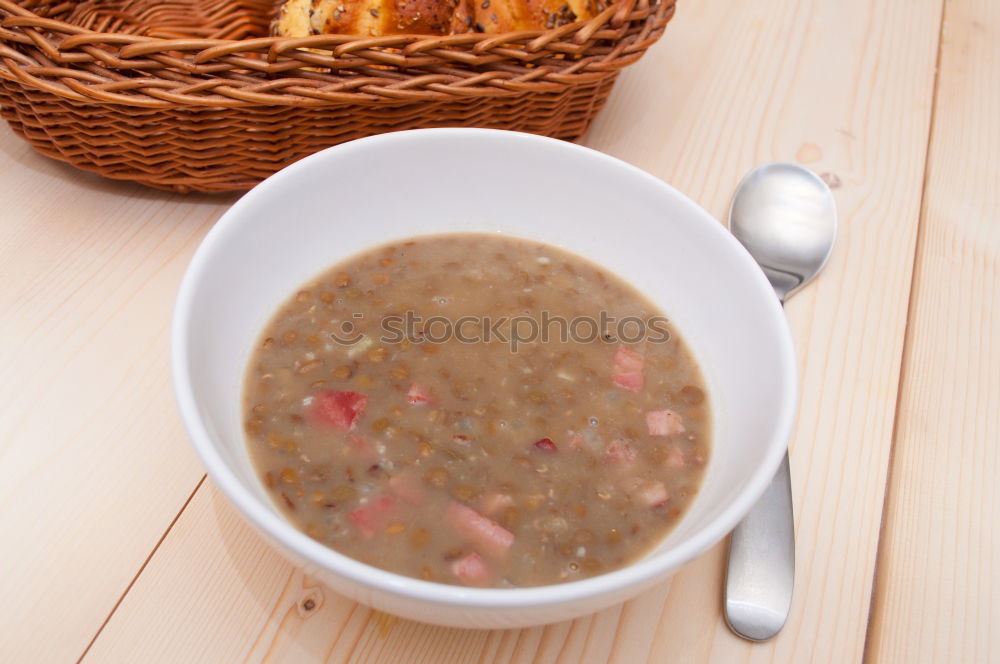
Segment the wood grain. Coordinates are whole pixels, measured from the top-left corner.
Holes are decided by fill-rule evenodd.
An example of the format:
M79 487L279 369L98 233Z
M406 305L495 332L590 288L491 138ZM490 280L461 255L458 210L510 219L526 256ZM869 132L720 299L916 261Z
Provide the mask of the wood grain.
M4 126L0 131L0 322L0 565L0 662L65 661L79 657L195 487L203 471L185 442L172 400L168 366L168 321L178 281L194 247L221 209L225 200L165 195L83 174L34 154Z
M212 661L519 662L858 661L862 658L892 433L927 145L941 0L806 0L794 3L761 0L730 3L683 2L667 36L640 64L629 70L586 143L636 164L669 181L720 217L741 174L760 161L798 159L833 181L843 224L838 246L823 278L790 302L788 310L797 341L802 379L802 404L791 450L798 535L798 583L791 620L778 640L754 646L730 636L719 615L723 550L720 546L679 573L671 583L621 607L570 623L513 632L455 631L398 621L337 598L294 571L255 537L206 482L93 644L87 661ZM306 596L319 606L304 616Z
M1000 510L1000 452L1000 165L1000 6L991 0L949 0L946 6L937 97L912 305L883 538L880 548L878 582L868 654L877 662L1000 662Z

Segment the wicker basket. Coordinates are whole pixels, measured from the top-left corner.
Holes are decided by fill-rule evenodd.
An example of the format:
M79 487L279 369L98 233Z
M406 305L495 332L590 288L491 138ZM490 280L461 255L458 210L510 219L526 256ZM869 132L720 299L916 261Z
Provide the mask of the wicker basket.
M433 37L414 35L361 38L343 35L322 35L299 39L266 37L275 0L20 0L0 0L0 112L13 129L43 154L102 175L180 192L245 190L277 170L321 148L376 133L421 127L466 126L505 128L569 139L582 135L604 103L621 68L637 60L660 36L673 14L675 0L623 0L592 19L542 31Z

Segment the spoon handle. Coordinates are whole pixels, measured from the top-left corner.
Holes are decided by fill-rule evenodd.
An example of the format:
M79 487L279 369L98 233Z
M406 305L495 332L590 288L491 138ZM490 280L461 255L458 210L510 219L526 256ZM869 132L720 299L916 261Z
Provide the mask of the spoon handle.
M732 533L725 589L725 617L730 628L738 635L753 641L765 641L776 635L784 625L790 609L794 580L794 537L793 514L788 457L787 452L771 483L761 498Z

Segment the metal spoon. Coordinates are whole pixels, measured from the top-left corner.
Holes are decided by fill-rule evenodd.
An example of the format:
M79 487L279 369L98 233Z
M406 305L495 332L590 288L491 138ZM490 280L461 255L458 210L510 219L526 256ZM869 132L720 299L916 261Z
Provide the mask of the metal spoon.
M837 218L833 196L827 185L812 172L793 164L775 163L757 167L742 180L732 201L729 217L730 230L760 265L782 303L817 274L825 264L831 252L836 234ZM725 614L728 625L738 635L753 641L764 641L776 635L784 625L790 609L794 580L794 527L788 458L787 453L765 494L732 533L725 589Z

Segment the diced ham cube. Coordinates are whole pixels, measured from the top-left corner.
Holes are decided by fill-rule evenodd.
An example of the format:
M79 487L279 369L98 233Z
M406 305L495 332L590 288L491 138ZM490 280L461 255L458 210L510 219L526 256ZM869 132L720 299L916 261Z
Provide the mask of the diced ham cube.
M672 468L681 468L687 465L687 461L683 452L678 447L673 447L668 452L665 461L665 465Z
M395 500L388 496L382 496L355 510L348 514L348 520L357 529L364 539L371 539L388 519L395 506Z
M641 372L644 366L644 357L624 346L620 345L616 351L613 360L616 372L618 373L635 372Z
M661 410L657 411L651 411L646 413L646 422L650 436L668 436L684 432L683 419L679 415L672 411L668 410Z
M407 394L407 399L409 403L414 405L427 404L433 402L433 396L431 392L428 388L417 383L412 383L409 388Z
M636 502L641 506L650 507L655 507L664 504L668 499L668 494L665 487L662 482L654 481L646 481L639 485L635 495Z
M497 557L503 556L509 549L513 543L514 535L500 525L465 505L460 503L452 503L448 509L447 517L453 528L462 536L488 554Z
M642 373L644 362L643 356L623 346L619 346L613 358L614 368L613 382L617 386L630 391L638 392L644 387L644 378Z
M504 493L490 493L483 496L480 504L484 513L488 515L495 515L505 508L513 506L515 501L511 495Z
M478 553L472 552L452 562L451 567L452 572L464 585L471 586L489 586L492 582L492 571L488 565Z
M416 471L411 468L407 468L390 478L388 483L391 490L404 501L411 504L416 505L423 503L426 497L426 489L422 480Z
M471 445L471 440L468 436L457 434L452 436L452 442L457 445L465 447Z
M616 439L610 443L606 452L606 460L615 464L632 464L637 458L638 454L634 447L627 441L620 439Z
M617 373L613 375L613 383L617 386L633 392L641 391L644 385L644 375L640 372L626 372L622 373Z
M309 412L312 421L319 426L331 427L346 431L353 430L358 419L366 408L368 397L361 393L349 391L325 390L316 394Z
M558 448L550 438L542 438L532 444L535 450L546 453L554 453L558 451Z

